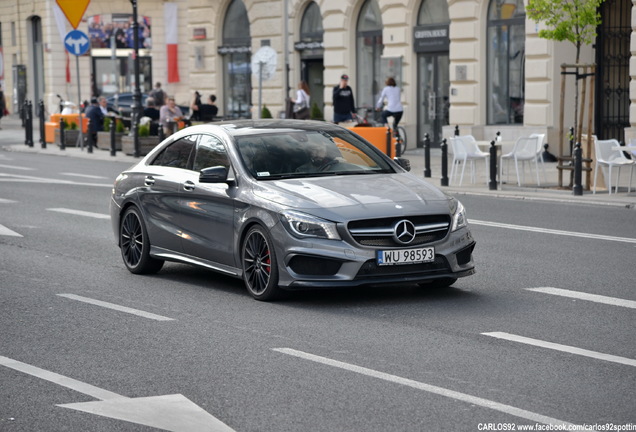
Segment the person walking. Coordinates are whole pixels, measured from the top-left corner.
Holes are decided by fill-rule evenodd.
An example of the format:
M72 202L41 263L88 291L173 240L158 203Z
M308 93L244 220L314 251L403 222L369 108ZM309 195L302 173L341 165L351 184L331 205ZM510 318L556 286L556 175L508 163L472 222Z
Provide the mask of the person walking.
M0 120L1 120L3 116L8 115L7 105L6 102L6 98L3 91L1 85L0 87Z
M192 101L190 105L191 114L190 116L190 120L195 121L201 121L201 108L202 104L200 92L196 91L195 90Z
M295 119L310 119L310 92L309 88L307 84L304 80L301 80L298 85L298 88L296 94L296 98L291 100L294 104L294 113L293 115Z
M150 93L149 96L153 98L157 107L161 107L161 106L165 105L165 97L166 97L165 93L162 89L161 86L161 82L156 82L155 87Z
M92 141L92 146L97 146L97 140L98 132L103 130L104 116L100 107L98 99L94 98L91 100L91 104L86 110L85 114L89 121L88 130L90 135L89 137Z
M349 77L345 74L343 74L340 79L340 83L333 88L334 123L338 123L352 120L355 112L355 105L353 91L348 84Z
M388 117L394 117L394 122L393 127L397 130L397 126L403 115L403 107L401 103L401 89L397 87L395 79L393 77L389 77L386 81L383 89L376 105L376 110L381 111L381 117L384 125L388 127ZM386 109L382 110L384 104L386 99Z

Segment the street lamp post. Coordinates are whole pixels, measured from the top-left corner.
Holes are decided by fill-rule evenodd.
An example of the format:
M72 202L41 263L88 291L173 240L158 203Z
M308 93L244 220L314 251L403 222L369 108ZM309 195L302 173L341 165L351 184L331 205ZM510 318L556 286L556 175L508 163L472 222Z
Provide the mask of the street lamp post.
M131 123L134 146L134 152L133 156L137 158L140 156L140 149L138 132L139 122L139 114L141 110L141 100L139 64L139 42L138 25L137 0L130 0L133 8L133 21L132 26L134 46L133 62L134 64L134 89L132 107L132 114Z

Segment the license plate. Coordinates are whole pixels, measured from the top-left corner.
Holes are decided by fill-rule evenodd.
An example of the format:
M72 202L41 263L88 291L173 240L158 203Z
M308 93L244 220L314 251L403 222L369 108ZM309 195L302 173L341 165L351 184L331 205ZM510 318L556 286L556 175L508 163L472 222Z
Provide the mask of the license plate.
M421 263L434 261L435 255L434 247L426 247L424 248L403 249L389 250L378 250L376 254L376 258L378 266L391 265L399 265Z

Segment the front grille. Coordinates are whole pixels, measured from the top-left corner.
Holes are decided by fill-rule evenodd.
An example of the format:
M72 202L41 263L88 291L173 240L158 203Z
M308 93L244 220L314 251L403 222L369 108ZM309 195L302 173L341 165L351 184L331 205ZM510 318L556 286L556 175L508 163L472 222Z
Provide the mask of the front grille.
M359 244L364 246L381 247L394 247L417 246L441 240L446 237L450 228L450 217L447 215L431 215L427 216L399 217L374 219L354 221L350 222L347 227L353 239ZM414 239L410 243L406 244L397 242L394 237L395 229L396 224L403 220L407 220L413 223L416 229L416 234Z
M322 276L328 276L335 275L339 270L342 264L341 261L318 257L298 255L292 257L288 265L295 273L303 275Z
M438 255L435 258L434 262L415 264L384 266L378 266L375 260L370 260L364 263L357 274L356 279L363 279L377 277L396 275L404 275L404 276L425 274L429 275L437 273L446 273L450 271L450 268L448 262L444 256Z

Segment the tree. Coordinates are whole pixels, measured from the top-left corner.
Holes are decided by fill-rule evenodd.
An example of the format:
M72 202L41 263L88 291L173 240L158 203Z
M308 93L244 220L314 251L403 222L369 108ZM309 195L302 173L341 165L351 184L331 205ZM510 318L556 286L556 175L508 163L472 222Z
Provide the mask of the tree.
M574 44L576 49L575 65L576 69L575 92L575 108L574 129L578 140L580 140L580 130L577 126L578 113L579 85L578 87L581 48L583 44L588 45L594 42L597 36L596 29L601 23L599 8L604 0L529 0L526 9L527 17L533 21L545 23L548 29L541 29L538 34L540 38L559 41L568 41Z
M576 58L575 63L579 64L581 46L591 44L596 38L596 29L601 23L601 17L598 9L604 0L529 0L526 10L528 18L536 22L543 22L550 28L540 30L538 34L540 38L559 41L568 41L574 44L576 48Z

